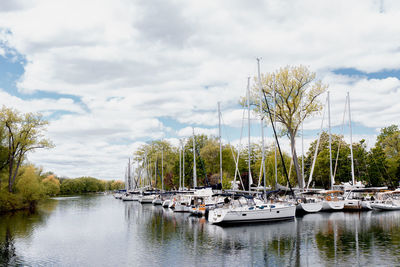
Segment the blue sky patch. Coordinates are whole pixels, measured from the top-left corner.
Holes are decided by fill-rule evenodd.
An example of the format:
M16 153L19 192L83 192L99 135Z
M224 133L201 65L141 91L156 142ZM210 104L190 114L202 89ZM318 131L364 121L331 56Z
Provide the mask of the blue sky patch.
M400 79L400 69L394 70L386 70L378 72L375 72L369 73L358 70L354 68L341 68L333 70L333 73L341 75L354 76L364 76L368 78L369 79L385 79L390 77L394 77Z

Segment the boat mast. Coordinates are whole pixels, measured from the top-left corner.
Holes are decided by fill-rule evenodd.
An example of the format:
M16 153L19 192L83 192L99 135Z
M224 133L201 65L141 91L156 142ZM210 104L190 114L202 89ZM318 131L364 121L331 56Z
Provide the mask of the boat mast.
M194 128L192 128L193 132L193 156L194 160L193 167L193 187L196 188L197 186L197 180L196 165L196 161L195 140Z
M305 181L304 170L304 133L303 120L301 123L301 132L302 140L301 138L302 155L302 174L303 190L304 190ZM300 114L301 112L300 119L301 119L303 108L303 97L301 97L301 109Z
M131 180L130 165L130 156L128 159L128 190L129 190L133 189L130 187L132 187L131 184Z
M182 169L181 171L182 166L181 162L182 160L182 156L181 158L182 151L180 146L179 151L179 189L181 188L182 174ZM181 140L180 141L181 143Z
M161 169L161 173L162 187L162 191L164 191L164 182L163 167L163 148L162 146L161 155L162 153L161 162L161 166L162 164Z
M184 185L185 180L185 160L184 145L184 141L183 139L182 146L182 166L183 164L182 169L182 187L184 190L185 184Z
M222 148L221 131L221 115L220 106L220 102L218 102L218 109L219 125L219 140L220 156L220 174L221 190L222 190L223 177L222 168Z
M353 152L352 145L353 147L352 138L352 130L351 117L350 100L349 92L347 92L348 108L349 116L349 120L350 138L350 143L351 161L352 181L352 185L355 186L355 182L354 165Z
M330 105L330 93L328 90L327 94L328 108L328 128L329 140L329 144L330 168L331 186L331 190L333 190L334 182L333 172L332 159L332 145L331 128L331 122Z
M263 111L262 106L262 91L263 91L261 79L260 68L260 58L257 58L258 72L259 92L259 96L260 116L261 129L262 149L262 161L261 161L263 173L264 192L265 198L266 196L266 175L265 158L265 154L264 135L264 124L262 112Z
M247 99L248 117L248 173L249 191L251 191L251 184L253 183L252 179L251 170L251 160L250 162L251 157L251 153L250 134L250 87L249 89L250 83L250 77L248 77L247 88Z
M273 128L277 127L276 126L276 89L275 74L273 74L273 101L274 111ZM278 172L277 167L278 169L277 156L277 143L275 139L274 141L274 154L275 172L275 186L279 185L278 184Z

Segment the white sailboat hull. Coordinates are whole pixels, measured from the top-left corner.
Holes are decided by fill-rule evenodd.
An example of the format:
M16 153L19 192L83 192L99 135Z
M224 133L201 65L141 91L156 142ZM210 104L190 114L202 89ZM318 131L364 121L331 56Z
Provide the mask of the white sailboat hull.
M162 205L163 203L163 201L161 199L157 198L153 200L152 203L154 205Z
M163 204L162 202L162 207L168 208L169 205L171 201L170 199L166 199L168 200L164 200Z
M343 201L323 201L323 205L322 210L327 211L332 210L330 211L337 210L343 210L345 202Z
M139 202L142 204L152 204L153 199L154 201L154 196L150 195L151 196L141 196L143 197L139 198Z
M318 212L322 210L323 202L321 201L317 202L307 203L300 203L298 204L296 209L300 212L313 213L314 213Z
M190 207L186 205L182 205L178 203L175 205L174 212L189 212L191 211L191 207Z
M234 208L218 208L209 211L208 221L213 224L245 223L254 222L285 220L294 218L295 216L296 206L267 207L263 209L255 208L251 209L247 206L242 207Z
M400 210L400 206L398 205L383 203L371 203L371 207L374 209L381 210Z

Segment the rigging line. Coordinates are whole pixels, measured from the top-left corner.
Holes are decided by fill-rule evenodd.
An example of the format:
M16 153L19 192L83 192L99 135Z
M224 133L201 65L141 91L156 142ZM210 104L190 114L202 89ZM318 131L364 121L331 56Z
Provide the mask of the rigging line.
M307 185L307 191L309 188L309 186L312 180L313 173L316 161L318 154L318 152L320 141L322 134L323 124L325 117L326 109L328 101L328 97L327 99L323 109L323 114L321 123L320 130L317 141L316 145L315 150L314 156L310 173L309 178Z
M238 166L240 155L241 146L241 142L243 134L244 122L245 118L244 117L245 113L245 109L243 109L242 120L241 135L240 133L239 145L237 151L237 158L235 155L233 148L233 146L230 146L230 148L233 158L235 162L235 172L234 181L236 184L236 177L239 176L239 178L243 188L244 188L244 185L239 171ZM228 144L230 144L230 139L228 134ZM221 118L223 122L224 123L222 114L221 113Z
M335 167L333 177L335 180L338 165L338 161L340 149L341 143L339 139L338 144L338 149L335 163ZM343 115L341 129L341 136L344 136L344 123L347 107L347 94L346 96L345 105Z
M284 171L291 193L294 198L296 198L290 182L289 179L283 156L281 150L280 145L278 141L277 135L270 110L268 102L265 91L263 89L263 92L265 103L267 107L267 111L269 115L270 120L274 134L275 140L280 154L283 167ZM264 107L263 110L265 111Z

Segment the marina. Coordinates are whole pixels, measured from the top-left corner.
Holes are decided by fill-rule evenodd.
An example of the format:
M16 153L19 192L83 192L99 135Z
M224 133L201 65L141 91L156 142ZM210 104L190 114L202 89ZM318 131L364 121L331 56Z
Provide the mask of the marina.
M400 211L328 212L313 213L295 217L294 219L277 222L235 225L224 227L208 223L204 218L192 216L188 213L177 213L159 206L143 205L136 201L122 202L109 195L93 195L70 198L57 198L48 202L34 214L18 213L4 217L0 222L0 232L4 233L0 242L0 265L7 263L28 266L126 266L130 265L141 266L314 266L389 266L400 265Z

